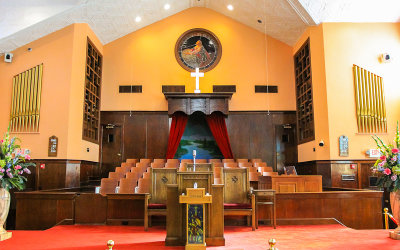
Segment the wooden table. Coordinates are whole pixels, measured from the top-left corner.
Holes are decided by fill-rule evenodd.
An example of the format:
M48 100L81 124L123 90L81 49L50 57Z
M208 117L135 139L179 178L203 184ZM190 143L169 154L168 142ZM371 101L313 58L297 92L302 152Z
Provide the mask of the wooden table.
M322 192L322 175L280 175L278 176L259 176L258 189L274 189L278 193L282 193L305 192Z
M274 227L275 230L276 228L276 199L275 190L270 189L268 190L253 190L253 194L255 195L255 200L256 224L256 229L258 229L258 222L259 218L258 207L260 205L267 205L271 207L272 208L271 219L272 223L271 223Z

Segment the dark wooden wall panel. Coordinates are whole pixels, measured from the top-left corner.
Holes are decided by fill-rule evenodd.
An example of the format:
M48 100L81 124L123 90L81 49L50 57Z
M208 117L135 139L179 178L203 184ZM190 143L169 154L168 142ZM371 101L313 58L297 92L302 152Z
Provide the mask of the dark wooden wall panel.
M146 158L146 117L142 114L133 114L132 116L128 115L125 116L125 120L123 126L123 154L123 158L127 159L128 158Z
M167 112L132 112L106 111L101 112L101 124L114 124L122 127L122 157L121 161L131 158L165 158L169 133L169 118ZM103 159L108 156L103 154Z
M157 115L148 116L147 121L147 155L152 158L165 158L166 156L167 147L169 134L169 117L164 114L155 114Z
M230 112L226 119L227 127L233 153L235 158L261 158L271 166L276 166L276 155L275 126L286 124L295 124L295 112L272 112L269 114L266 112ZM123 130L123 161L128 158L165 158L167 147L169 132L169 120L167 112L132 112L131 117L129 112L106 111L102 112L101 121L102 124L118 124L122 126ZM295 147L291 152L297 156L297 147ZM103 155L103 159L108 155Z
M235 114L231 113L226 120L227 128L230 139L231 147L235 158L247 158L249 153L250 141L250 121L245 114Z
M226 120L227 128L230 139L232 150L235 158L261 158L270 166L276 166L276 156L275 127L277 125L292 124L294 127L296 122L295 112L270 112L270 115L266 112L230 112ZM291 149L293 154L297 154L297 146Z

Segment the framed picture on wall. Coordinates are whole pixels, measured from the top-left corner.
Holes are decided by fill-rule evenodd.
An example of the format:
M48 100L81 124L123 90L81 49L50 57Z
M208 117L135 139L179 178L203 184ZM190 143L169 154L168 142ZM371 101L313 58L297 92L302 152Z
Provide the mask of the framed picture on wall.
M175 49L175 56L177 61L181 67L190 72L198 68L202 72L206 72L212 69L217 65L220 60L222 53L222 47L220 42L216 35L210 31L205 29L200 28L196 28L187 31L180 36L176 44Z

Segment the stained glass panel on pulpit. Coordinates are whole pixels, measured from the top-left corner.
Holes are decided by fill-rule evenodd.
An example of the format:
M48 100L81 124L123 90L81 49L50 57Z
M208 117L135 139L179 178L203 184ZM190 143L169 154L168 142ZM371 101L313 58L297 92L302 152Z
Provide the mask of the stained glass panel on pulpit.
M188 204L188 229L187 227L188 233L188 244L203 244L204 242L204 228L203 217L204 205L202 204Z

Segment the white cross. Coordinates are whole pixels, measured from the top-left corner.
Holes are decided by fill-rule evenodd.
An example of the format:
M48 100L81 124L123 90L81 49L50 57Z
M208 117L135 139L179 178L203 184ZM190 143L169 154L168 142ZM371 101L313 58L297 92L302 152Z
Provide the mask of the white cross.
M199 88L199 77L204 77L204 73L203 72L199 72L199 68L196 68L196 72L191 72L191 77L196 77L196 88L194 92L195 93L199 93L201 92Z

